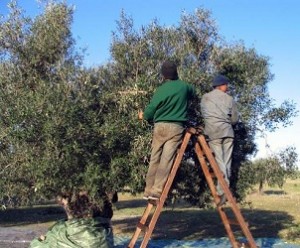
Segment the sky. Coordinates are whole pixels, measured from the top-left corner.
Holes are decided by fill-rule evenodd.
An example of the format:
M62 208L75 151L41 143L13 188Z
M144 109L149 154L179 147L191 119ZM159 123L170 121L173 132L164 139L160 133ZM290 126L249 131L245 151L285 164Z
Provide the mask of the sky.
M280 105L285 100L293 100L297 105L297 109L300 109L300 95L297 89L300 84L300 13L300 0L294 0L166 0L111 0L107 1L101 0L65 0L69 4L75 7L72 29L73 35L77 42L77 46L88 49L85 61L86 66L94 66L105 64L109 58L109 50L113 31L116 31L116 22L119 18L122 10L133 18L136 29L149 24L152 20L157 19L161 25L178 25L183 11L193 14L196 8L203 8L209 10L218 27L219 33L228 42L232 43L242 40L247 48L255 48L258 54L269 57L271 66L270 70L275 75L269 86L270 97L274 99L276 105ZM286 128L279 128L275 133L268 133L264 139L258 137L257 142L259 150L257 157L265 157L289 145L295 146L300 157L300 116L292 119L293 125ZM33 17L42 12L37 0L19 0L18 4L24 9L26 14ZM7 4L10 0L0 0L0 15L7 15L8 11ZM267 141L269 148L264 148Z

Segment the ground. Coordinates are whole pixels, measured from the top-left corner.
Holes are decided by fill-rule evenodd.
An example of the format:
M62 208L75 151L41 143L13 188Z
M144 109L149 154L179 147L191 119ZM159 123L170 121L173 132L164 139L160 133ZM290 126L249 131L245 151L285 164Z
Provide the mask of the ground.
M292 240L287 234L289 230L299 228L300 218L299 208L300 202L300 180L295 181L290 181L281 189L275 188L266 188L263 195L253 191L247 198L247 204L241 206L242 213L247 222L254 238L290 238L289 242L297 242L300 244L299 240ZM153 239L167 240L187 240L220 239L226 237L225 229L219 217L218 213L215 209L203 210L180 203L174 205L165 207L159 219L152 236ZM56 205L48 205L44 206L36 206L32 208L9 209L5 211L0 211L0 248L25 248L33 238L45 233L49 227L57 220L65 217L62 209ZM141 196L132 197L125 194L119 194L119 201L115 206L114 215L112 222L115 236L131 237L146 205L146 201L140 198Z

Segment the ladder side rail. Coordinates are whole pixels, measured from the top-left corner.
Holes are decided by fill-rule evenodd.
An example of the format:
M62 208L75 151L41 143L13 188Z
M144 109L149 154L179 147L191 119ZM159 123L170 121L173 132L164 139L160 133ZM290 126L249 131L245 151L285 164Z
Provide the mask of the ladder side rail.
M148 202L146 209L145 209L141 219L138 224L136 228L136 230L129 243L128 248L134 248L134 246L142 230L143 229L139 226L141 225L145 225L146 222L148 217L151 212L151 208L152 209L154 205L150 202Z
M218 165L203 135L198 135L198 140L204 153L206 156L216 176L227 198L227 200L231 203L231 207L236 218L239 223L242 230L244 234L248 240L249 245L253 248L257 248L257 246L248 227L248 226L243 217L231 192L228 185L227 184L224 179L223 175L220 170Z
M212 193L214 200L217 205L218 202L218 197L216 188L210 172L208 167L207 164L203 151L202 151L198 142L196 142L195 145L195 149L198 160L200 163L200 165L207 181L209 187Z
M149 224L148 229L145 233L144 238L141 244L140 248L144 248L146 247L148 243L152 233L163 207L169 191L171 187L177 171L180 165L185 151L187 147L189 141L195 129L191 128L189 128L186 132L183 139L182 143L176 157L166 183L163 190L162 194L157 204L157 206L154 212Z
M200 147L198 141L195 145L195 150L203 172L208 184L213 196L216 205L218 204L218 200L219 198L217 194L216 188L210 173L209 170L204 154ZM221 218L228 236L230 241L233 246L233 248L238 248L236 239L235 238L228 219L226 214L223 210L222 207L217 207L217 209Z

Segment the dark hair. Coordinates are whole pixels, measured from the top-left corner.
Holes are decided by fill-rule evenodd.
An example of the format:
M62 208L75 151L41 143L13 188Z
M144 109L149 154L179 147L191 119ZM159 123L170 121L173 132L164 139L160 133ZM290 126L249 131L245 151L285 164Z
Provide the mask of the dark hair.
M68 217L68 219L77 218L101 217L111 219L113 214L112 205L108 198L106 194L101 196L97 201L90 198L87 192L82 191L76 194L67 194L61 195L59 202L64 208ZM65 200L65 202L62 201Z
M177 65L174 62L166 60L162 65L161 72L163 76L165 79L176 80L178 79Z

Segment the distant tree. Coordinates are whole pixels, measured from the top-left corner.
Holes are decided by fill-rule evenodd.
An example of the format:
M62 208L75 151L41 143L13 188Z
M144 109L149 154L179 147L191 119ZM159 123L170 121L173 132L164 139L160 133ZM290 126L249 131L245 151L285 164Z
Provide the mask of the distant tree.
M298 155L296 152L295 147L287 147L279 152L273 154L266 158L261 158L256 160L244 167L241 171L240 176L246 178L250 188L255 185L259 185L259 192L262 193L264 185L267 184L271 186L275 186L282 187L284 183L287 178L293 178L297 177L298 168L297 167Z

